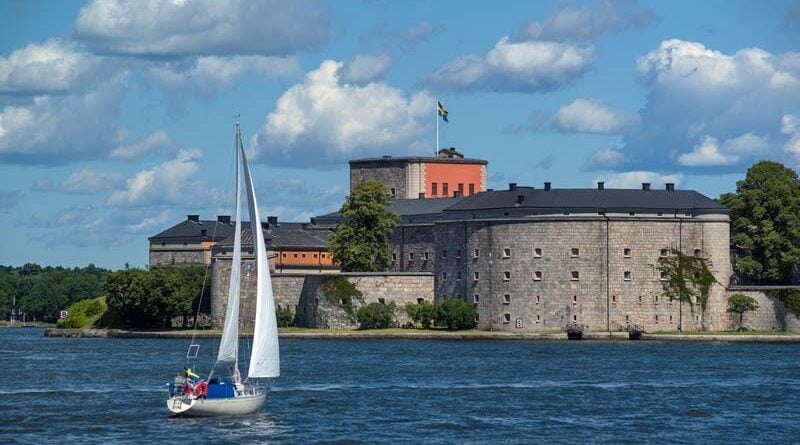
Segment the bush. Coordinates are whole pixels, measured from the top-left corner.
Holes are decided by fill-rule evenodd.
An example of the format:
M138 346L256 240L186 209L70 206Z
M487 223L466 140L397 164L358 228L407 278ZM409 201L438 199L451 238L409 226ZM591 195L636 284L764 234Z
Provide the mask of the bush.
M475 311L472 305L461 299L456 298L447 300L438 305L436 310L435 319L436 325L447 327L448 330L460 330L471 329L475 327Z
M390 327L394 320L396 307L394 303L387 304L377 303L371 303L360 308L357 313L357 320L360 325L360 329L385 329Z
M105 302L105 299L102 297L94 299L87 299L76 302L67 309L68 315L66 318L57 320L57 326L60 328L83 328L90 327L96 320L102 314L106 311L108 307Z
M290 327L295 325L295 315L290 309L286 308L276 307L276 316L278 327Z
M419 304L408 304L406 307L406 311L409 316L415 323L420 324L423 328L428 329L432 327L436 314L436 306L431 303L421 303Z

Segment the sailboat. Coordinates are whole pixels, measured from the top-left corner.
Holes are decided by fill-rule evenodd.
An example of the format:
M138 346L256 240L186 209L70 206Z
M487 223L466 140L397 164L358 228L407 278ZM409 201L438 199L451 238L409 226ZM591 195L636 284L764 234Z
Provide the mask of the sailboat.
M207 378L193 383L187 374L185 384L168 384L170 395L166 403L171 414L183 416L213 416L247 414L260 409L266 401L266 388L258 383L257 379L278 377L280 373L279 348L275 307L263 233L261 227L258 207L248 163L242 142L240 126L237 121L235 142L237 163L236 172L236 216L233 254L227 305L222 334L216 360ZM250 227L253 235L257 278L256 309L253 340L247 376L243 381L239 369L239 322L241 259L241 182L240 168L243 173L250 219ZM197 357L198 345L190 345L186 358Z

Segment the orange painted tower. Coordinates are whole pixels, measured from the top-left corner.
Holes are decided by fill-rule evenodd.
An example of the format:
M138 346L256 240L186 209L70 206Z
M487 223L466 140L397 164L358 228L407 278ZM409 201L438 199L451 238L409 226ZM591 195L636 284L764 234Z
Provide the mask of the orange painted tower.
M440 198L458 196L468 196L486 190L486 168L489 161L466 158L453 147L439 150L437 157L400 157L384 156L380 158L367 158L350 161L350 185L351 191L358 183L370 180L379 181L385 185L387 193L397 199Z

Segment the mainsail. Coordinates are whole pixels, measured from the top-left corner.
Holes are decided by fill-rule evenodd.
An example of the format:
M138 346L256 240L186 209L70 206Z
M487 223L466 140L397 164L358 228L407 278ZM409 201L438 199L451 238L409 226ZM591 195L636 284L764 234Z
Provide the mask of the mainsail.
M223 368L231 375L238 374L238 348L239 340L238 336L239 318L240 296L241 248L241 181L239 171L239 135L237 127L236 146L236 209L233 254L226 312L221 340L214 370L219 372Z
M247 192L248 204L251 229L253 235L257 277L256 310L254 336L248 374L248 378L278 377L280 373L279 352L276 315L269 269L266 254L266 249L252 180L249 167L241 139L239 128L237 126L237 137L238 151L241 158Z

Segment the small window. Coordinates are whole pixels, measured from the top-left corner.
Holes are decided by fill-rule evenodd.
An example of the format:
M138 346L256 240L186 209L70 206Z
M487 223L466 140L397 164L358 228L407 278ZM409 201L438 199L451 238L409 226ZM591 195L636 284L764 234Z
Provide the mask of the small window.
M462 277L461 272L462 271L458 271L456 277L457 281L460 281Z
M423 304L425 301L425 299L423 298L418 298L417 301L418 304Z
M347 302L347 299L345 298L341 298L340 301L340 305L345 306L346 306Z
M448 186L449 184L445 182L446 183L442 183L442 195L447 196L448 196L448 191L449 193Z
M655 323L658 323L659 322L659 318L658 315L655 315L654 317Z
M536 304L540 304L540 297L541 296L537 295L535 297L535 302Z
M703 252L702 249L694 249L694 251L693 252L695 257L701 257Z
M480 299L479 294L474 294L473 297L473 302L475 303L479 303L480 301Z
M287 257L287 253L282 253L282 257L285 258Z
M510 323L511 319L511 318L510 314L506 313L504 314L503 315L503 323Z
M573 315L573 322L577 322L577 315Z
M438 195L438 183L434 182L431 185L432 196L433 195Z
M627 281L631 281L632 275L630 271L624 271L624 280Z
M445 249L446 250L442 250L442 258L445 259L447 258L447 250Z
M658 295L654 296L654 303L657 304L658 304L659 300L658 296L656 296Z
M638 303L641 304L642 304L643 300L643 298L640 294L640 296L638 296Z
M616 296L614 295L612 295L611 299L612 303L616 303Z
M394 263L397 259L397 254L396 252L392 252L392 260Z
M579 249L577 248L573 248L572 247L570 256L573 258L575 258L579 257Z
M458 183L458 190L459 194L463 195L464 193L464 184L462 183Z
M409 262L413 262L414 260L414 254L413 252L409 252L408 255L408 260Z
M511 255L511 249L509 248L504 248L503 250L502 257L505 258L509 258Z
M510 304L511 302L511 295L509 294L504 294L503 297L503 303L506 304Z
M573 295L573 305L576 305L577 303L577 295Z
M459 248L456 253L456 258L461 258L461 251Z
M428 253L427 251L423 253L423 257L424 261L428 261L429 259L429 251Z
M534 274L534 281L541 281L542 279L542 272L540 271L535 271Z
M672 324L673 322L673 316L671 315L669 315L669 323Z
M475 192L475 188L473 183L471 183L468 185L469 195L473 195Z
M504 271L503 274L503 281L509 281L511 277L511 272L509 271Z
M326 254L324 253L322 253L321 256L321 258L324 258L322 259L326 258Z
M629 216L635 216L635 212L629 212Z
M660 256L662 257L666 257L668 254L668 249L661 249L660 252Z
M667 281L668 279L667 273L663 271L661 271L660 274L660 280L663 281Z
M480 254L480 250L478 249L474 249L473 254L473 258L479 258Z
M625 321L628 322L629 322L629 315L626 315L625 317Z
M479 281L480 277L480 275L478 271L474 271L473 276L473 280L475 281Z
M313 256L313 258L318 258L318 254L316 253L314 253Z
M294 258L298 258L298 253L294 253L293 256Z
M579 271L572 271L571 274L571 280L574 281L578 281L579 279Z
M626 258L630 258L631 256L631 249L629 248L624 248L623 251L623 257Z
M542 256L542 249L540 248L535 248L534 251L534 257L537 258L541 258Z
M306 258L306 253L302 253L301 256L302 258Z
M657 212L657 216L663 216L663 212Z
M167 243L163 242L162 241L161 246L166 246L166 244Z
M446 272L442 272L442 280L445 281L447 280L447 274Z
M378 301L381 304L386 304L385 299L383 298L379 298Z
M475 318L475 322L478 322L479 320L479 315L476 311Z
M393 195L393 198L396 194L396 189L394 188L390 188L390 193L392 197Z

